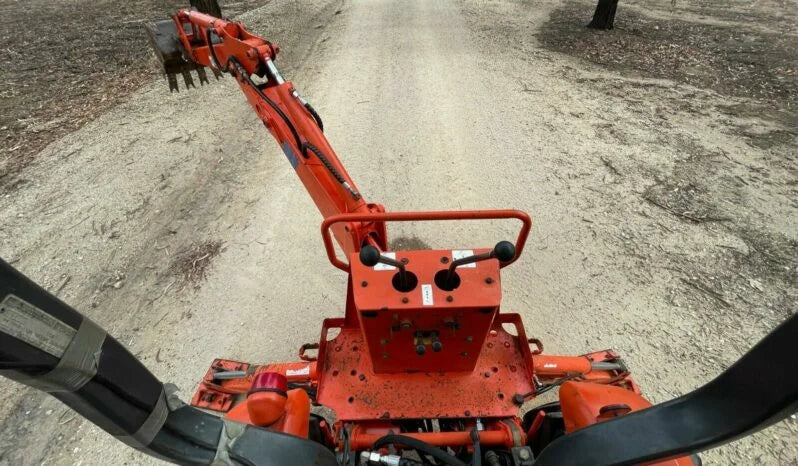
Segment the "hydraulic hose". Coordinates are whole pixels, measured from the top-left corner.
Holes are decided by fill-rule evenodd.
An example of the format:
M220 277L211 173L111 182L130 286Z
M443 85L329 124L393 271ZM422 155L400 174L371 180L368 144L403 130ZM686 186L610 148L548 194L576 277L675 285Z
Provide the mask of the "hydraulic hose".
M482 457L480 444L479 439L479 432L475 427L470 434L473 444L473 454L472 459L471 466L482 466Z
M376 449L393 444L399 444L414 449L420 453L424 453L449 466L467 466L467 464L454 456L441 449L420 440L410 437L402 435L396 435L390 434L380 438L373 444L373 448Z

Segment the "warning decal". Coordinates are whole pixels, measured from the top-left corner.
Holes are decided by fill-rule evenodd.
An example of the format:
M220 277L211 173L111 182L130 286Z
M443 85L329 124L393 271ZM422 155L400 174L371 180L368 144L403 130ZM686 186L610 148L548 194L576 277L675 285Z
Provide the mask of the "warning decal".
M422 296L422 304L426 306L434 305L432 288L431 284L422 284L421 288Z
M287 369L285 375L288 376L310 375L310 367L308 366L303 367L305 368L297 369Z
M54 356L60 358L73 338L77 330L33 305L10 293L0 304L0 331L25 342Z

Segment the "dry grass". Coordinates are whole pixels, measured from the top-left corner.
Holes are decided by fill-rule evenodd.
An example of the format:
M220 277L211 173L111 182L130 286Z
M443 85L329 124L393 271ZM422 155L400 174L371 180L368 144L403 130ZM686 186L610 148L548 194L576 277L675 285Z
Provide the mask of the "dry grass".
M189 0L132 0L121 2L102 0L84 2L41 0L0 0L0 16L4 19L0 31L0 123L0 191L9 191L26 182L20 172L34 160L36 154L51 142L79 128L122 101L143 84L161 76L143 28L143 22L165 19L174 11L189 4ZM221 2L224 13L231 16L264 4L270 0L247 0L236 2Z
M724 95L757 99L792 109L798 108L798 50L794 37L787 34L769 34L746 28L743 20L740 27L728 27L703 24L680 20L677 12L667 21L642 15L620 4L614 30L598 31L584 27L591 15L593 7L582 3L569 2L553 12L548 22L537 36L543 46L552 50L582 58L625 74L639 74L649 77L665 78L703 88L710 88Z
M196 243L177 254L169 269L183 282L183 286L191 285L197 288L202 281L206 279L206 275L213 258L218 255L222 247L222 242L218 240L210 240L200 243Z

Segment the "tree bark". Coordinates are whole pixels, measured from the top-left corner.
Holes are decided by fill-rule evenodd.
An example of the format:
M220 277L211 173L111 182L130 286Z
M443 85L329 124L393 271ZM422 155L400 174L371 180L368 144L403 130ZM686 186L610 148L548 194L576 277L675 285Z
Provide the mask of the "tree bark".
M609 30L613 28L613 25L617 7L618 0L599 0L591 22L586 26L590 28Z
M222 18L221 10L217 0L190 0L190 5L195 8L200 12L205 13L218 18Z

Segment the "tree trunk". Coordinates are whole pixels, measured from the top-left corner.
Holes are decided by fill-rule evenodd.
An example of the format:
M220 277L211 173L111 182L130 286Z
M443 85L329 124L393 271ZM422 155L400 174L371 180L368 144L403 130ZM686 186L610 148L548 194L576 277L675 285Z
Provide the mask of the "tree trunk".
M217 0L190 0L190 5L195 8L200 12L205 13L218 18L222 18L221 10Z
M599 0L591 22L586 26L591 28L608 30L613 28L613 25L617 7L618 0Z

